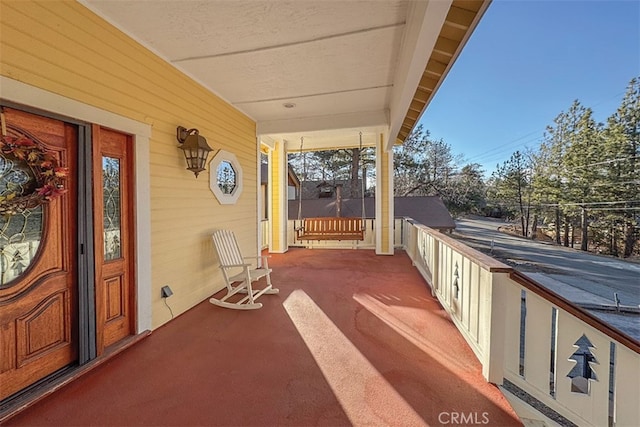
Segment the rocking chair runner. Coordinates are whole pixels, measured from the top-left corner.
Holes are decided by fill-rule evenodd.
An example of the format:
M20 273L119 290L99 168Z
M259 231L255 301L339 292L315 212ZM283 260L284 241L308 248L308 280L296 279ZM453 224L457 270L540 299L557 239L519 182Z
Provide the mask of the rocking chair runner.
M209 300L212 304L231 309L244 309L244 310L261 308L262 304L255 301L264 294L276 294L280 291L272 287L270 276L271 270L268 266L267 256L251 257L242 257L237 241L233 232L229 230L220 230L213 233L212 238L219 256L220 265L227 287L227 292L225 296L219 299L214 297ZM266 276L267 286L263 289L254 292L252 286L252 282ZM245 261L247 259L253 259L257 260L263 258L263 268L252 268L252 264ZM238 293L248 294L236 302L230 302L226 300ZM235 269L236 274L229 274ZM240 282L235 286L233 284Z

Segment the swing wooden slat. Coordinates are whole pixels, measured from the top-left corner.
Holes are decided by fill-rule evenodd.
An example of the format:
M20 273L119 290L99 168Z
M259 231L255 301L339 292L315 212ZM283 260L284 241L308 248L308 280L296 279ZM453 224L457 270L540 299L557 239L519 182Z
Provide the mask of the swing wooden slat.
M362 218L344 217L319 217L317 218L307 218L303 220L301 227L296 230L298 240L364 240L364 230Z

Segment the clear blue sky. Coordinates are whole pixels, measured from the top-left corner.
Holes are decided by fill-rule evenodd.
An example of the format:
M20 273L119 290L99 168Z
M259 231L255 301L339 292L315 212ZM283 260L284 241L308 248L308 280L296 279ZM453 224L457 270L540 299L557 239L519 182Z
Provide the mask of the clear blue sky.
M616 1L550 1L494 0L481 21L420 121L433 137L448 142L455 154L462 154L468 161L482 164L488 177L498 164L508 159L514 151L537 147L545 129L561 111L566 111L575 99L593 109L596 120L604 122L619 106L629 80L640 75L640 0Z

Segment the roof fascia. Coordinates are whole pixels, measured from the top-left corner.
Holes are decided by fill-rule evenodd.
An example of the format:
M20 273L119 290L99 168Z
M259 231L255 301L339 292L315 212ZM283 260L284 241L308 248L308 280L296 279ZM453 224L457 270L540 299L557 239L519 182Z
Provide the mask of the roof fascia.
M473 19L468 25L463 37L459 42L442 36L443 28L429 60L423 78L419 84L411 104L408 110L395 141L396 144L402 144L410 134L413 128L420 119L446 77L491 3L491 0L482 0L477 11L473 12L464 7L469 5L463 0L453 0L445 25L467 25L460 22L468 18L470 14L474 14ZM428 80L435 80L429 73L429 67L436 51L439 50L440 59L435 59L433 65L436 69L445 62L446 66L433 86ZM450 55L450 59L445 61L442 60L442 53ZM457 10L452 14L453 9Z
M452 3L452 0L443 0L441 1L411 1L407 13L407 23L394 81L394 88L390 105L390 128L385 145L387 150L391 149L398 135L419 83Z

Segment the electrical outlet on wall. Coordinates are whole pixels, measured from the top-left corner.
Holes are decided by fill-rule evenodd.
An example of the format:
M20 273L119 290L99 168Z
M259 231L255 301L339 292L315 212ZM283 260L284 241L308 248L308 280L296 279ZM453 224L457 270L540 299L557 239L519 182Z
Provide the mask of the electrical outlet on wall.
M166 285L161 288L161 297L163 298L167 298L174 294L173 293L171 289L168 285Z

